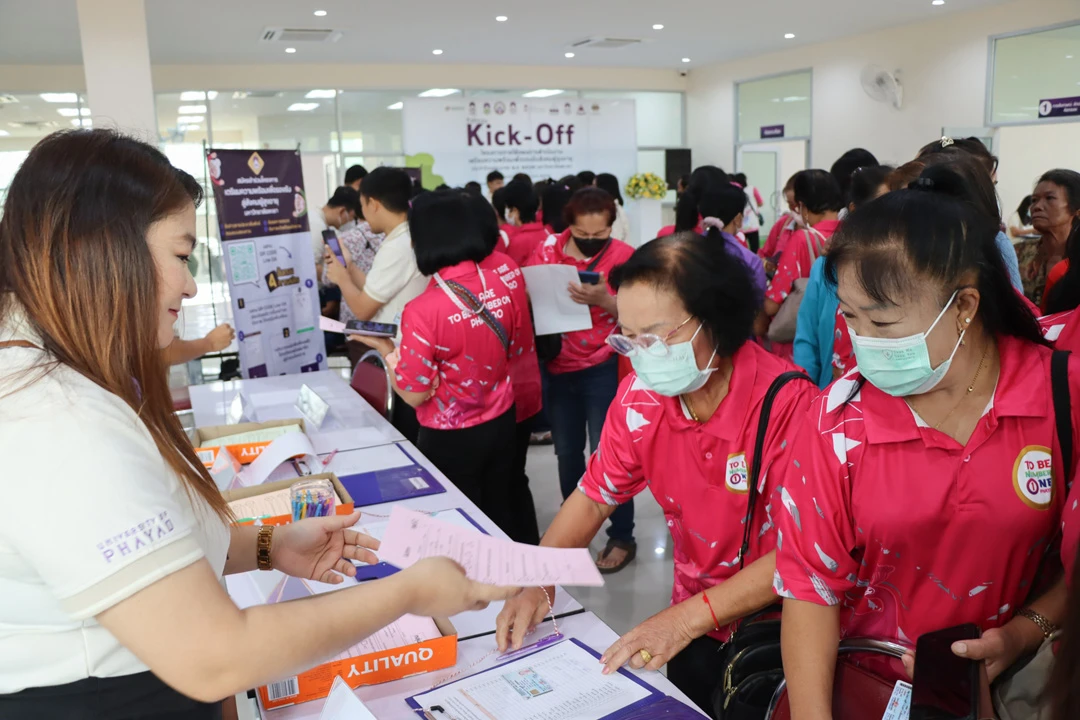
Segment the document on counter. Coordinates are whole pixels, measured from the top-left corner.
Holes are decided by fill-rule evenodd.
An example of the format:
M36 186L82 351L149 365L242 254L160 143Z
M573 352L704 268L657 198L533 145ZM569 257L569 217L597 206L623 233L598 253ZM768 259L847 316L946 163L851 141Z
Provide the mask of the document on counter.
M691 708L675 701L625 669L606 676L602 675L599 655L574 638L524 657L407 699L409 706L436 720L628 720L632 718L664 718L701 720L702 716Z
M378 720L356 695L340 675L335 678L330 692L325 701L319 720Z
M381 560L404 569L427 557L448 557L462 566L469 578L482 583L516 587L540 587L553 585L574 586L602 586L604 581L587 548L549 548L527 545L480 534L398 505L394 507L378 554Z
M467 530L488 534L472 517L470 517L463 509L455 508L434 513L434 517L459 526ZM357 573L355 577L358 582L386 577L400 571L397 567L385 562L381 562L374 564L357 563L356 567ZM388 520L380 519L374 519L366 520L363 515L360 521L353 529L373 537L381 542L385 535L388 525Z
M522 268L530 300L532 304L536 335L548 335L589 329L593 327L589 306L577 303L571 299L568 287L570 283L580 283L576 268L568 265L539 265Z

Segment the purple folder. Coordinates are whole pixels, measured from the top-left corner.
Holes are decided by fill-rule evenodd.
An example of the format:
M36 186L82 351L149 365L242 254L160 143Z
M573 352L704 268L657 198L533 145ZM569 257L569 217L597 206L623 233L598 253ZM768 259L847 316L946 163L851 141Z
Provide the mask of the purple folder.
M412 461L411 465L343 476L338 478L354 501L356 508L446 492L443 486L402 447L399 443L397 447Z
M704 720L704 716L693 708L666 695L626 669L622 667L619 672L647 690L651 693L641 700L618 711L596 720L654 720L659 717L668 720ZM440 718L440 712L431 713L431 708L423 708L414 696L405 700L413 710L422 712L426 710L435 718ZM600 654L574 638L567 640L582 648L599 660ZM476 674L482 674L498 670L509 663L504 663ZM516 658L508 662L516 662L522 658Z

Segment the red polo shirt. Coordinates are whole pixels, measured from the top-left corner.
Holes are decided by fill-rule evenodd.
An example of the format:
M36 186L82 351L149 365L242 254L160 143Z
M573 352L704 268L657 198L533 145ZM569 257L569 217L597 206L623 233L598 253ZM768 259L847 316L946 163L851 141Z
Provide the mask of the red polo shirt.
M1044 551L1055 536L1065 500L1065 479L1051 476L1051 456L1058 453L1050 387L1050 349L1006 336L998 342L1002 368L992 402L965 447L919 420L903 399L889 396L866 382L848 403L860 377L856 369L835 382L816 400L795 435L790 458L795 475L788 474L776 515L779 525L777 571L774 586L779 595L824 605L840 605L841 636L865 636L911 644L923 633L971 622L985 630L1005 624L1027 597ZM1080 365L1073 361L1070 376L1074 397L1080 396Z
M495 251L480 263L480 268L496 273L510 292L516 328L512 341L509 362L509 373L513 384L517 422L522 422L539 413L542 407L542 389L540 372L535 346L535 337L525 284L520 268L510 257L498 251Z
M792 234L777 264L777 269L766 295L766 297L781 305L789 294L796 279L809 278L812 265L816 258L811 256L806 237L808 233L804 231ZM840 220L825 220L812 227L828 240L832 236L840 224ZM815 246L821 241L815 238Z
M614 317L599 307L590 305L592 329L563 334L561 354L547 364L548 371L557 374L578 371L599 365L610 358L615 352L606 344L606 339L615 329L617 324ZM564 252L570 237L570 229L556 236L551 236L535 250L526 265L561 264L574 266L579 271L586 271L596 258L577 259ZM593 270L609 278L612 270L626 261L633 253L633 248L619 240L613 239Z
M770 231L766 243L759 253L762 258L766 259L770 259L782 254L786 248L790 237L795 231L793 220L790 213L786 213L778 219Z
M520 267L525 265L536 248L548 238L550 234L542 222L532 222L506 229L509 236L509 245L505 251L508 256Z
M403 310L399 351L400 361L396 369L396 380L402 389L412 392L424 392L429 389L436 372L441 379L435 395L416 409L418 421L422 426L434 429L465 429L495 419L510 409L514 402L514 391L508 373L508 354L497 335L479 317L461 311L433 278L423 293L408 303ZM439 272L444 281L455 280L476 295L503 326L509 338L513 339L518 331L510 291L493 271L479 270L475 263L467 261Z
M1061 557L1067 580L1071 583L1076 581L1072 576L1075 559L1080 545L1080 484L1074 483L1071 488L1063 510ZM1070 351L1075 355L1080 352L1080 312L1071 310L1044 317L1039 319L1045 338L1054 344L1057 349ZM1074 415L1080 399L1074 395L1072 401ZM1074 418L1074 431L1080 430Z
M680 399L661 396L647 389L633 373L624 379L608 413L597 452L592 457L578 488L595 502L613 505L625 502L648 487L663 509L673 539L675 570L672 603L678 603L733 576L739 569L738 559L747 507L747 475L751 464L763 397L776 376L795 368L748 341L733 356L734 368L728 393L712 417L704 425L691 419ZM792 381L782 389L773 407L766 437L763 477L766 485L756 506L755 527L747 564L775 548L772 514L780 504L770 500L774 487L784 482L779 461L792 434L791 419L802 418L817 389L810 382ZM726 641L734 626L709 634Z

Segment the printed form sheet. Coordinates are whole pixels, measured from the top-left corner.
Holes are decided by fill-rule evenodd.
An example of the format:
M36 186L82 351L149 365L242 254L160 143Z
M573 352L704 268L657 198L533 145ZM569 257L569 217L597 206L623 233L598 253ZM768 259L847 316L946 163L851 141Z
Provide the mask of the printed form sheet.
M539 587L552 585L575 586L603 586L603 579L586 548L546 548L522 544L481 534L396 505L393 511L378 554L381 560L404 569L425 558L442 556L454 560L464 568L469 578L483 583L515 587Z
M567 641L530 656L411 698L424 710L439 705L446 712L433 715L440 720L597 720L616 713L657 693L620 672L603 676L597 658L579 645Z

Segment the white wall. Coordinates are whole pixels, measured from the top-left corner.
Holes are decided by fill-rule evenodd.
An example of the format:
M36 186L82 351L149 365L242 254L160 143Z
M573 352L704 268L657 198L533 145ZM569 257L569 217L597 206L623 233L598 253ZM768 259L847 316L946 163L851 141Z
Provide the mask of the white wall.
M1080 122L1055 124L1000 127L998 139L998 151L1000 156L998 193L1001 199L1003 214L1007 220L1016 209L1022 198L1031 193L1037 179L1046 171L1053 168L1080 170Z
M874 152L883 163L909 160L918 148L940 135L943 126L983 127L988 54L988 36L1043 26L1080 18L1080 4L1075 0L1017 0L974 12L943 15L936 21L886 30L831 42L693 70L687 94L689 139L695 165L714 163L726 168L733 167L734 82L771 74L813 67L813 119L812 166L828 167L838 156L851 147L862 146ZM904 107L901 111L870 99L861 88L860 73L867 63L903 71Z

